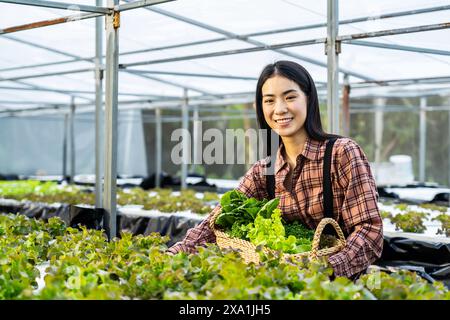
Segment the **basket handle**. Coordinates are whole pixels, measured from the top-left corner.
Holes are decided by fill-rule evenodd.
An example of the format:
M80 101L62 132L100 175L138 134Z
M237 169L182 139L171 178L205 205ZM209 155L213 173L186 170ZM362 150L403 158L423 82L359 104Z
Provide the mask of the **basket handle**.
M323 218L320 222L315 231L312 243L312 256L315 256L318 250L319 250L320 240L323 231L326 225L330 224L333 226L337 233L339 239L344 245L346 241L346 240L343 232L338 223L334 219L330 218Z
M215 213L213 210L213 214L210 216L209 225L210 228L213 232L215 229L215 220L216 220L218 216L221 212L222 211L220 207L219 209L215 210Z

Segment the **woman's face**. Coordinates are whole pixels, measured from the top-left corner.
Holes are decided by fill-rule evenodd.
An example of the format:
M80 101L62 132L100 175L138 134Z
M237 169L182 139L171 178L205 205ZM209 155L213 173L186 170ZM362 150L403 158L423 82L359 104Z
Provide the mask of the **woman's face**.
M262 103L264 116L267 123L276 133L282 137L293 137L297 135L305 134L304 124L307 116L307 98L296 82L282 76L276 75L266 80L262 87Z

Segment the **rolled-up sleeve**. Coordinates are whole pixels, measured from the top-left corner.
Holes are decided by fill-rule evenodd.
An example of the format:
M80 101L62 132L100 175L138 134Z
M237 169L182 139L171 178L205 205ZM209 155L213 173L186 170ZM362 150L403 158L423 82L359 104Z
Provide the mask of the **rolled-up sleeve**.
M206 218L197 226L188 230L184 239L176 243L166 251L175 254L181 251L189 253L193 253L197 252L196 247L204 245L207 243L215 243L216 239L214 233L209 226L209 222L212 216L222 207L218 204ZM261 183L259 178L261 169L261 162L257 161L241 179L236 190L240 191L248 197L253 197L260 198L262 192L259 187Z
M383 232L382 221L377 204L378 196L375 182L367 159L360 147L354 142L349 140L336 153L338 163L337 180L341 188L345 190L341 211L343 226L348 235L346 245L342 251L330 256L328 260L334 271L335 276L340 276L351 277L363 271L371 264L381 256L383 245Z

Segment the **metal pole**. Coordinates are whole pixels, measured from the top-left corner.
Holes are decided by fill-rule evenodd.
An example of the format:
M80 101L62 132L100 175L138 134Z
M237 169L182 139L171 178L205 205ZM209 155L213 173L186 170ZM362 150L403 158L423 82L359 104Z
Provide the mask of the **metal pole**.
M450 109L448 112L448 131L447 150L447 154L448 168L447 172L448 176L448 185L450 189ZM450 208L450 193L448 196L448 205ZM450 103L450 98L447 98L447 104L449 107Z
M178 83L174 81L170 81L158 78L158 77L151 76L146 74L138 73L133 72L135 71L129 70L123 70L126 72L136 75L136 76L144 78L163 83L174 86L179 88L183 88L188 89L192 91L198 92L205 95L213 95L213 93L206 91L190 86L185 85L184 83L182 84Z
M447 151L448 157L448 171L447 169L448 177L448 185L450 189L450 111L449 109L448 116L448 138L447 145L448 153ZM450 106L450 97L448 97L446 103L447 101L447 106ZM450 196L449 194L448 200L448 204L450 207Z
M116 217L117 213L116 202L117 156L117 128L118 106L118 34L118 29L120 25L120 17L118 11L106 16L106 49L105 108L105 145L104 186L104 190L103 207L105 211L104 227L110 240L117 235L116 228ZM107 0L108 7L112 7L118 4L118 0Z
M200 136L201 138L201 122L199 119L199 111L198 106L194 106L193 113L193 143L192 147L193 151L193 160L191 168L191 172L195 173L196 171L196 166L197 164L201 164L201 154L202 150L201 141Z
M419 84L435 84L446 83L450 82L450 76L443 76L441 77L428 77L420 78L398 79L392 79L372 81L366 81L356 82L352 83L352 87L357 88L363 88L370 87L365 84L389 85L390 86L400 85L401 86Z
M63 163L62 170L63 180L65 180L67 176L67 145L68 125L69 121L68 119L69 115L66 113L64 116L64 122L63 141Z
M172 72L161 71L151 70L146 70L124 69L127 71L131 73L138 74L146 74L167 75L171 75L189 77L193 77L216 78L220 79L237 80L243 80L256 81L259 79L255 77L234 76L228 75L207 74L199 73Z
M344 43L349 44L362 46L382 48L394 50L407 51L421 53L426 53L439 55L450 56L450 51L425 48L416 47L391 44L381 43L369 41L354 40L350 40L352 41L347 41Z
M426 174L426 134L427 136L426 127L426 113L427 97L420 97L420 130L419 153L419 182L426 182L425 172Z
M383 136L383 123L384 107L386 102L386 98L376 98L374 103L377 108L376 107L375 116L375 163L378 165L381 161L381 151Z
M100 16L103 16L103 14L95 13L90 13L86 14L78 15L73 15L49 20L45 20L27 24L10 27L4 29L0 29L0 35L18 32L18 31L22 31L34 29L43 27L55 25L63 23L88 19Z
M412 27L394 29L377 31L373 32L367 32L356 34L345 35L337 37L337 40L345 42L349 40L369 38L395 35L412 33L430 31L445 29L450 28L450 22L443 23L427 25L424 25Z
M340 129L339 122L339 83L338 60L338 55L339 51L337 45L336 39L338 34L338 0L328 0L327 9L327 17L328 21L327 28L327 39L326 44L327 66L328 73L327 80L327 95L328 117L328 131L332 133L339 134Z
M348 75L345 75L344 77L343 96L342 100L343 120L343 135L348 137L349 135L350 137L350 90L349 79Z
M74 185L74 179L76 171L75 168L75 132L74 128L75 114L75 102L74 97L71 98L70 115L70 183Z
M103 118L103 87L102 83L103 79L103 71L102 67L103 59L102 47L103 35L103 18L96 18L96 26L95 49L96 53L95 64L95 93L96 97L95 120L95 204L96 208L102 208L103 192L102 158L102 135L101 137ZM96 6L102 6L102 0L96 0Z
M189 126L189 121L188 98L188 90L184 88L184 97L182 107L182 118L183 140L183 147L182 151L183 157L182 156L181 178L181 189L187 189L187 182L186 182L188 171L188 164L190 157L190 151Z
M59 72L45 73L29 75L26 75L17 77L5 78L1 78L0 81L12 81L28 79L44 77L48 77L62 75L80 73L87 72L95 70L91 68L87 68L85 69L80 69L64 71Z
M175 0L140 0L129 3L120 5L114 8L120 12L139 8L143 8L152 5L174 1Z
M155 112L155 118L156 140L156 148L155 169L156 167L155 174L155 186L159 188L161 185L162 162L162 128L161 109L156 107Z

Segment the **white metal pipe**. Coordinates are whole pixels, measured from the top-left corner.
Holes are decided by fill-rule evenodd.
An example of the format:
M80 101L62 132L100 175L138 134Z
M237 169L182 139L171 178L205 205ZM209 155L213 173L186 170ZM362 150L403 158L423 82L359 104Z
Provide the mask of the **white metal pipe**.
M386 98L376 98L374 102L375 106L377 107L375 113L375 163L378 164L381 162L381 152L383 136L383 129L384 123L383 119L384 113L384 107L386 102Z
M69 139L70 147L70 183L73 184L76 171L75 164L76 166L75 158L76 160L75 141L75 131L74 127L75 117L75 101L74 97L71 98L70 113L70 141Z
M406 46L393 44L381 43L369 41L353 40L348 40L350 41L345 41L346 44L356 45L370 47L374 47L394 50L405 51L420 53L434 54L439 55L450 56L450 51L441 50L425 48L416 47L410 46Z
M427 132L426 119L427 97L421 97L420 102L420 126L419 154L419 182L426 182L426 138Z
M328 118L328 131L335 134L339 134L340 130L339 113L339 83L338 60L338 54L336 44L336 38L338 34L338 0L327 0L327 19L328 19L326 48L327 60L327 96Z
M153 5L169 2L173 1L175 0L137 0L139 1L135 1L124 4L118 5L114 8L115 10L120 12L129 10L133 9L142 8Z
M104 188L103 207L106 212L104 222L108 237L111 241L117 234L116 226L117 208L116 190L117 186L117 128L118 106L118 35L118 26L113 19L117 18L114 13L106 16L106 55L105 78L105 137L104 141L105 147L104 158L105 156L104 175ZM118 0L108 0L106 4L110 7L118 4Z
M201 164L202 152L201 138L202 130L202 126L201 121L199 118L199 110L198 106L194 106L193 109L193 115L192 119L193 123L193 143L192 147L193 153L193 159L192 163L191 172L195 173L196 171L196 166L197 164Z
M88 14L74 15L68 16L54 19L39 21L31 23L9 27L0 30L0 35L2 35L28 30L35 29L43 27L52 26L59 24L93 18L104 15L97 13L86 13Z
M103 58L103 18L96 18L96 24L95 49L96 53L95 64L95 94L96 98L95 105L96 103L95 112L95 204L96 208L102 208L103 192L103 181L102 166L103 154L102 150L103 144L102 145L103 113L103 69L102 71ZM102 0L96 0L96 6L102 6Z
M161 183L162 163L162 128L161 109L156 107L155 112L155 130L156 132L155 136L156 140L155 167L155 186L157 187L161 187Z
M420 32L439 30L446 29L450 28L450 22L446 22L444 23L434 24L428 25L424 25L412 27L384 30L354 34L338 36L337 39L339 41L345 41L349 40L370 38L377 37L397 35L404 34Z
M181 176L181 189L186 189L187 187L188 164L190 157L190 147L191 149L190 140L188 135L189 129L189 121L188 98L188 90L184 88L184 97L182 107L181 109L182 113L182 127L183 131L182 138L183 139L182 144L182 153Z
M448 116L448 139L447 143L448 149L447 155L448 153L448 185L450 188L450 111L449 109ZM446 104L450 106L450 95L446 100L447 103ZM449 197L449 201L448 205L450 206L450 194Z
M66 113L64 116L64 120L63 139L63 146L62 165L62 174L64 180L67 176L67 146L68 126L69 122L68 117L70 116Z

